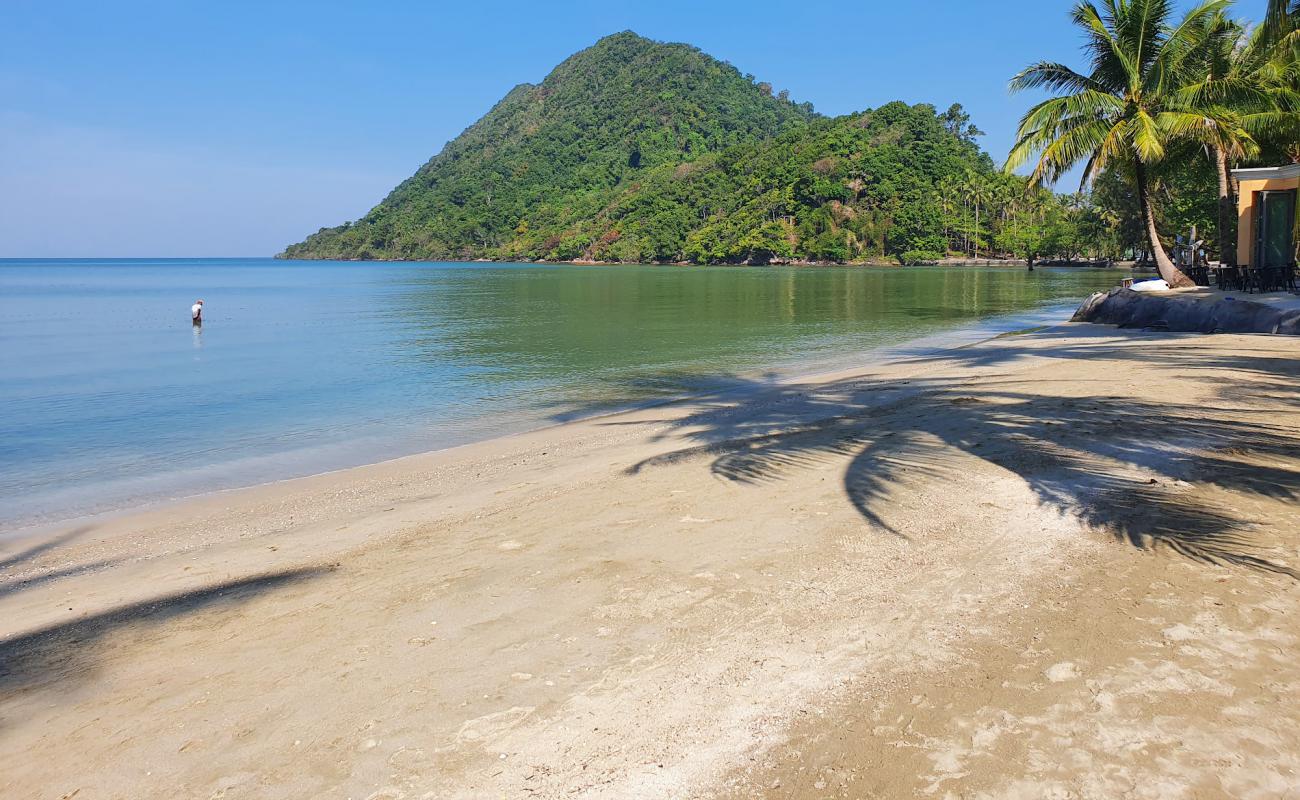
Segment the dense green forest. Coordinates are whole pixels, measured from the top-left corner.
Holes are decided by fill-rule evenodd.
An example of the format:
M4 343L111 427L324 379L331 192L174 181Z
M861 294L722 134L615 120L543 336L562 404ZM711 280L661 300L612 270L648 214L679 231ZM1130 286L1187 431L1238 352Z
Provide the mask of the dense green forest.
M407 259L479 258L624 261L764 262L774 259L841 261L897 256L938 258L953 245L979 246L974 203L959 210L950 201L953 187L996 178L994 163L973 141L978 132L958 105L939 115L933 107L893 103L874 110L831 119L687 45L656 43L628 32L607 37L561 64L539 85L520 85L360 220L320 231L282 254L292 258Z
M998 169L976 142L981 134L959 104L945 110L898 102L832 119L688 45L658 43L625 31L608 37L561 63L539 85L521 84L360 220L321 230L281 253L286 258L550 260L719 263L933 261L949 256L1038 258L1153 258L1167 272L1166 245L1194 225L1213 255L1235 240L1235 202L1226 171L1233 166L1282 163L1300 157L1300 94L1297 90L1300 9L1285 0L1271 0L1265 23L1254 27L1226 17L1227 3L1211 0L1176 21L1166 0L1106 0L1101 9L1081 2L1072 14L1091 42L1093 71L1083 75L1052 61L1032 65L1013 80L1012 89L1037 88L1064 95L1039 103L1026 114L1008 167L1040 157L1029 178ZM1068 167L1086 161L1086 186L1073 195L1047 190Z

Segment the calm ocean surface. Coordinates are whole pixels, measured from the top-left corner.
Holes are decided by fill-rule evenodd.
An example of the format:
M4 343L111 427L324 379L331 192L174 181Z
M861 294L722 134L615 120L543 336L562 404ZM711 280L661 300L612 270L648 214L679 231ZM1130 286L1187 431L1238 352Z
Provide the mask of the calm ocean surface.
M286 262L267 259L0 261L0 527L16 527L151 501L329 470L532 428L569 414L713 384L730 373L801 372L869 363L879 350L925 339L928 345L955 342L975 328L988 332L1024 325L1027 314L1062 311L1094 290L1115 285L1120 273L1101 270L773 268ZM188 306L199 296L206 301L203 328L191 328Z

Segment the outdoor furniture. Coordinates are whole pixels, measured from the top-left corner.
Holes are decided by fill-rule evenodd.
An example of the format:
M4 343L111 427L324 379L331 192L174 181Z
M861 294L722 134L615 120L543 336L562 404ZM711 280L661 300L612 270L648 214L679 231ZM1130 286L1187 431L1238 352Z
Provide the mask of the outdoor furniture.
M1186 273L1193 281L1198 286L1210 286L1209 270L1208 266L1202 264L1200 265L1191 266L1186 269Z
M1246 290L1244 270L1241 266L1223 265L1215 270L1217 288L1221 290Z
M1244 266L1242 267L1244 288L1248 293L1253 294L1257 291L1263 293L1267 291L1267 287L1266 276L1267 270L1263 268Z
M1279 291L1296 291L1296 265L1265 267L1260 268L1242 267L1244 289L1252 294L1256 292L1265 293Z
M1296 285L1295 265L1274 266L1265 270L1265 279L1266 291L1296 291Z

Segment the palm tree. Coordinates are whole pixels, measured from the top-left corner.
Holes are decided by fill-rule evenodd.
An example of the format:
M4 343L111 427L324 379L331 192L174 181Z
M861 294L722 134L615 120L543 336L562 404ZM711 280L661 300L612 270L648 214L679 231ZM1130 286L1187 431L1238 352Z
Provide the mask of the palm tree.
M1257 61L1260 49L1253 46L1240 25L1220 13L1206 20L1206 41L1189 66L1189 83L1180 90L1181 97L1194 104L1209 104L1241 110L1262 111L1272 106L1261 84ZM1231 166L1245 158L1257 155L1260 149L1252 136L1245 134L1244 124L1226 129L1207 124L1198 131L1201 142L1209 152L1215 165L1218 178L1217 230L1221 262L1228 264L1236 263L1232 221L1236 215L1235 191L1230 175Z
M1274 113L1257 115L1251 119L1259 136L1281 146L1295 162L1300 162L1300 87L1300 0L1269 0L1268 9L1264 24L1256 31L1251 43L1259 63L1260 79L1276 100Z
M1235 263L1232 231L1236 208L1235 189L1229 175L1231 167L1240 161L1260 154L1259 140L1282 138L1286 143L1300 139L1300 88L1297 84L1296 65L1285 43L1294 26L1285 14L1275 20L1275 9L1267 22L1248 33L1240 25L1219 14L1209 19L1205 45L1191 61L1188 84L1180 90L1180 99L1192 106L1219 106L1223 115L1235 114L1240 124L1236 129L1216 126L1210 121L1192 133L1209 151L1217 169L1219 188L1219 209L1218 222L1221 256L1228 263Z
M1024 181L1017 176L1002 174L993 177L991 187L992 201L996 207L997 223L992 233L991 243L1001 250L1006 251L1007 233L1009 227L1011 230L1011 240L1014 241L1016 226L1015 214L1017 201L1024 189Z
M945 251L952 250L960 223L955 217L955 198L960 195L960 183L954 176L945 176L938 185L940 204L943 217L945 244Z
M1300 25L1300 0L1268 0L1267 10L1263 27L1265 37L1275 43L1295 48L1294 36L1289 44L1284 42L1288 37L1293 35Z
M1190 286L1195 284L1172 263L1159 238L1150 177L1152 168L1163 159L1168 145L1205 126L1207 120L1224 129L1240 130L1240 121L1217 106L1199 108L1180 93L1189 63L1208 35L1208 21L1228 5L1226 0L1207 0L1174 23L1171 0L1104 0L1101 11L1091 2L1078 2L1071 17L1084 32L1092 69L1086 76L1060 63L1040 62L1025 69L1011 80L1011 90L1046 89L1058 95L1033 106L1021 119L1016 142L1006 161L1011 170L1039 155L1031 180L1036 184L1053 182L1078 163L1085 163L1084 184L1111 164L1123 170L1135 187L1146 233L1161 276L1172 286Z
M980 242L980 225L981 205L986 205L989 198L989 190L982 176L972 173L968 177L966 188L967 193L974 208L974 224L971 242L973 260L978 258Z
M1020 226L1019 216L1027 189L1027 185L1017 176L1007 175L1009 198L1007 205L1012 229L1011 238L1012 243L1017 242ZM1015 251L1014 243L1011 249Z

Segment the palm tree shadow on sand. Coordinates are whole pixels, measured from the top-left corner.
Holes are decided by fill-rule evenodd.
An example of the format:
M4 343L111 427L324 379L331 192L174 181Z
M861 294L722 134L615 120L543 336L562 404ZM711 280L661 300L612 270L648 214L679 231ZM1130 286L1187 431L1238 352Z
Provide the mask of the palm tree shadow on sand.
M111 647L115 633L132 631L142 636L151 628L206 611L235 608L259 596L319 577L331 569L324 567L306 567L253 576L148 599L59 623L0 641L0 698L13 697L24 691L57 687L65 689L89 678L99 669L101 657Z
M955 450L1019 475L1044 506L1057 509L1140 549L1165 549L1205 564L1232 565L1300 579L1300 571L1271 559L1252 533L1258 525L1213 502L1218 490L1285 500L1300 498L1300 430L1287 422L1276 401L1295 397L1296 360L1243 356L1223 365L1194 347L1124 351L1126 357L1176 366L1187 381L1206 381L1215 397L1211 404L1155 402L1103 393L1066 397L1033 391L1033 385L997 374L998 367L1022 358L1102 358L1114 349L1101 340L1028 349L1009 343L917 359L932 364L981 368L960 378L921 377L898 381L855 379L813 386L719 375L713 382L727 388L693 399L690 414L664 417L670 428L657 439L685 438L684 447L629 466L630 475L670 463L707 457L714 476L742 484L774 483L797 470L849 459L841 479L848 500L861 516L880 529L904 537L881 517L892 487L916 477L944 478ZM675 376L667 375L629 385L629 397L671 388ZM1216 366L1231 366L1244 380L1226 387L1199 373ZM1079 337L1075 329L1059 335Z

